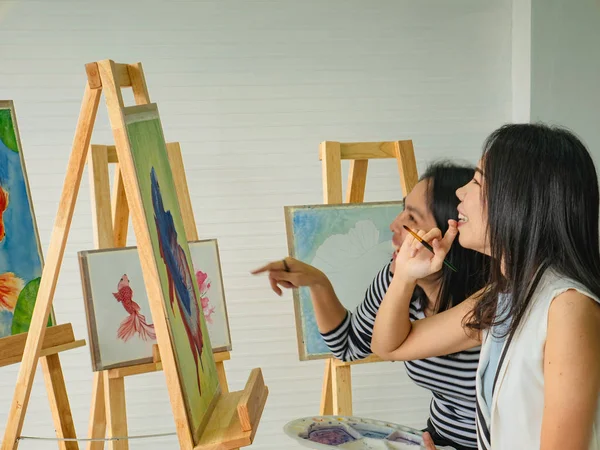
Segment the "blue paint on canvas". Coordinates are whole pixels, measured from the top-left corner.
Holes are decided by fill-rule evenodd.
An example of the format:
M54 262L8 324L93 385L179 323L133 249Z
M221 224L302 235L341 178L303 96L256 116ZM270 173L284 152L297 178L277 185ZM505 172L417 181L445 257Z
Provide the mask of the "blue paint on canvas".
M365 292L373 278L384 265L389 262L393 251L391 240L393 235L389 228L392 221L402 210L402 202L388 202L376 204L368 203L353 205L312 206L289 208L292 228L292 244L294 257L323 271L331 281L338 297L344 306L351 311L361 302ZM298 293L301 311L302 331L306 356L311 357L331 354L319 333L308 288L299 288Z
M9 194L9 205L3 216L6 233L5 237L0 244L0 273L11 271L21 278L28 281L41 275L42 268L37 241L37 235L32 216L31 209L19 153L11 151L0 140L0 166L2 170L0 174L0 184Z
M37 238L37 231L34 223L20 154L10 149L0 139L0 185L8 194L8 206L2 217L5 229L5 237L0 243L0 275L10 271L21 279L24 286L30 281L41 276L42 270L42 265ZM0 338L11 334L12 311L7 311L5 307L0 313Z

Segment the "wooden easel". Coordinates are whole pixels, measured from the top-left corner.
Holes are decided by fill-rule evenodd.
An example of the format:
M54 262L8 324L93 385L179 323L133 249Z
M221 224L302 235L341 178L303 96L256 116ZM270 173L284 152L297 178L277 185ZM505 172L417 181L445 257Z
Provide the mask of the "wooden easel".
M76 434L60 361L59 353L65 351L85 346L85 340L76 340L71 323L59 324L46 328L47 318L44 324L45 334L41 339L39 355L57 438L62 439L76 438ZM27 332L0 338L0 367L16 364L22 361L25 355L26 343L30 332ZM11 111L13 125L18 148L22 158L23 148L20 137L15 108L12 101L0 101L0 106ZM67 450L76 449L71 441L62 441L59 445L60 450ZM28 180L24 160L22 160L25 184ZM32 212L35 227L37 228L33 207ZM44 259L40 251L41 263L44 267ZM34 362L33 368L34 372L36 365Z
M139 195L135 188L135 170L124 125L122 87L132 87L137 105L144 105L149 97L141 64L116 64L112 59L86 64L87 81L61 197L33 314L4 435L1 450L17 450L34 378L37 362L40 357L50 311L84 169L101 95L105 93L109 119L115 139L124 196L131 211L153 321L157 334L163 371L165 375L173 412L180 449L186 450L233 449L251 444L263 411L268 391L259 368L253 369L243 391L231 393L220 393L207 423L196 443L186 417L183 396L163 305L160 300L160 284L149 260L153 258L150 237L143 224L143 209ZM118 425L109 418L108 427L113 431ZM106 389L110 391L112 382L109 378ZM79 448L75 442L72 448ZM64 383L61 372L60 379Z
M319 157L322 162L322 171L324 200L324 204L343 204L342 185L342 160L350 160L350 166L345 203L362 203L364 199L368 163L369 159L395 158L397 162L403 196L407 195L418 182L418 174L412 140L377 142L343 143L331 141L325 141L320 144L320 153ZM383 361L373 354L364 359L350 362L344 362L332 357L326 359L322 391L320 411L320 415L352 415L352 394L351 365L379 362Z
M94 219L95 243L96 248L113 248L126 246L129 211L122 185L122 179L115 146L91 145L88 157L88 168L91 190L91 202ZM159 360L152 363L141 364L95 372L94 377L88 436L90 439L126 436L128 432L127 425L124 377L163 370ZM188 241L199 240L191 202L180 146L177 142L166 144ZM230 351L213 352L222 392L229 393L224 362L230 359ZM109 164L115 164L115 175L111 209L111 198L109 178ZM105 446L103 441L89 441L87 450L102 450ZM112 444L115 450L125 450L129 448L127 440L121 440ZM113 221L113 216L119 219Z

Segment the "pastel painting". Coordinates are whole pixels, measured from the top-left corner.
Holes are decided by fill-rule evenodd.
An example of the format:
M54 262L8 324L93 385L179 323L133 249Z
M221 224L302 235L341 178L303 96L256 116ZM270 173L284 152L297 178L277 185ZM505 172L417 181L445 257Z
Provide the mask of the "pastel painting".
M348 310L353 311L363 299L366 291L376 273L391 259L393 251L390 225L394 219L403 209L403 201L352 204L292 206L285 207L285 215L288 245L290 256L314 266L324 272L330 280L339 299ZM325 358L332 356L319 333L310 296L309 290L304 287L294 291L294 299L300 360Z
M22 152L14 107L12 101L0 101L0 338L28 331L39 287L43 266L43 255L39 239L23 156ZM47 324L54 325L54 315L52 311Z
M200 304L200 296L179 205L157 107L152 104L124 108L123 112L143 208L162 289L162 297L179 377L190 427L196 442L208 419L208 413L220 388L205 319Z
M144 363L153 362L152 347L157 343L137 248L129 248L83 251L79 253L80 267L87 319L93 370L98 371Z
M137 247L124 247L126 248L93 250L79 252L80 268L87 318L93 370L97 371L151 362L153 358L152 348L157 342ZM215 239L188 242L200 294L198 298L208 329L210 342L214 352L232 350L217 241Z

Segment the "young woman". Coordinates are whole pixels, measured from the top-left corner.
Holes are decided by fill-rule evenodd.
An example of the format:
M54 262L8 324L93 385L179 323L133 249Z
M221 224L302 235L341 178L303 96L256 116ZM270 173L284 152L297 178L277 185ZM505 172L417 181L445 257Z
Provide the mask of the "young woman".
M279 296L282 292L280 286L286 288L309 287L319 330L324 340L336 358L346 361L361 359L371 354L371 337L375 317L398 264L395 254L392 260L381 269L366 292L363 301L353 313L347 310L338 299L328 278L318 269L291 258L271 263L253 273L269 272L269 278L272 288ZM451 445L458 450L476 448L475 411L475 377L479 356L479 348L473 348L451 355L406 362L407 373L416 384L430 390L433 394L427 428L437 445ZM391 225L394 247L399 248L408 233L402 225L415 229L448 228L448 219L457 218L455 190L473 177L474 168L441 162L430 166L404 201L404 210ZM457 243L451 246L449 257L454 265L459 267L458 274L445 267L421 279L407 291L411 320L419 320L450 308L480 289L487 278L489 265L487 256L465 249ZM285 271L286 264L290 272Z
M457 191L459 222L451 221L448 231L433 230L418 233L434 248L435 256L409 235L400 249L396 271L376 318L372 346L374 353L391 360L412 360L463 351L482 345L477 378L477 435L480 449L600 450L600 304L599 196L597 174L592 160L584 145L571 133L563 129L534 124L502 126L487 139L478 169L472 181ZM413 322L409 317L411 298L406 292L439 269L457 234L461 245L491 256L490 284L483 293L437 315Z

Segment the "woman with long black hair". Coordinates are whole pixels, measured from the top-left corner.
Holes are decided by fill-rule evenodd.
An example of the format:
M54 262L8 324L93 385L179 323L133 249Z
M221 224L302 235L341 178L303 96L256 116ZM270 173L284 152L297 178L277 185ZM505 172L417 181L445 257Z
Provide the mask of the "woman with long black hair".
M482 157L475 175L469 183L457 190L459 221L451 221L445 234L438 229L418 232L422 239L432 244L434 255L411 236L406 238L399 252L397 270L376 317L372 346L374 352L384 359L401 360L428 358L482 346L477 378L477 434L479 449L600 450L600 295L599 196L597 175L592 158L583 143L566 129L538 124L519 124L500 127L486 141ZM409 320L410 297L406 293L422 279L439 270L458 233L461 246L492 256L489 284L485 291L442 313L416 321Z
M371 337L376 314L399 263L395 251L392 260L380 269L365 293L364 299L354 312L348 311L338 299L330 282L324 273L314 267L291 258L273 262L253 273L269 272L269 280L274 291L281 296L281 286L285 288L309 287L318 328L325 342L336 358L347 361L363 359L371 354ZM475 378L479 357L479 347L453 354L405 362L406 372L416 384L433 392L427 428L436 445L453 447L457 450L472 450L477 448L475 422ZM475 167L458 165L448 162L437 162L430 165L404 201L404 210L390 225L394 244L398 249L408 233L402 225L417 229L448 228L448 219L457 218L457 199L454 191L473 177ZM406 292L410 299L410 320L418 320L449 309L483 287L489 271L489 258L475 251L466 249L456 243L449 249L449 258L462 269L456 273L445 266L419 281Z

